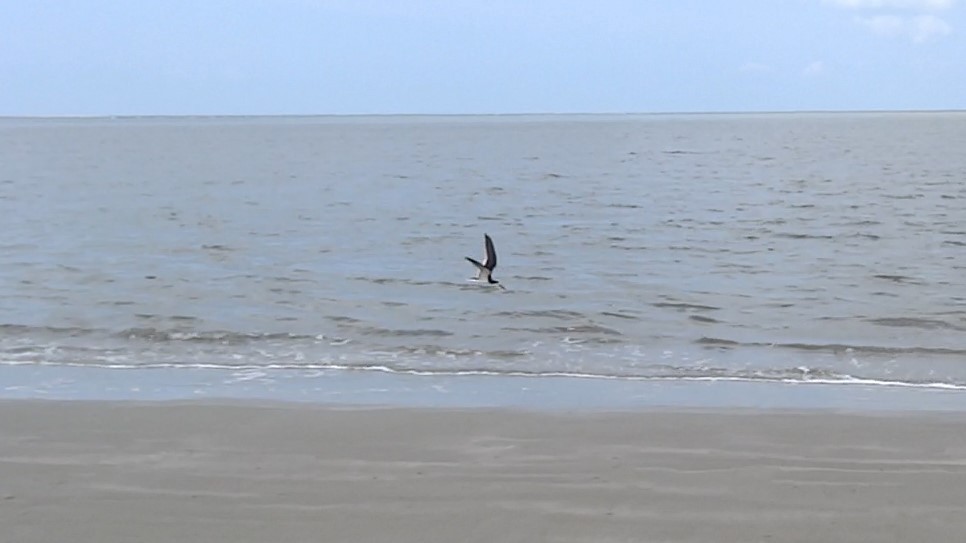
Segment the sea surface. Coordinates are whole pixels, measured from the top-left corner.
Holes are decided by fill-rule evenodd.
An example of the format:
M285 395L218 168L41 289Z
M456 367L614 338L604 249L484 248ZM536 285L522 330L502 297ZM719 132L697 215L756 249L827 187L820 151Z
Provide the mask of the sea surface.
M534 116L0 118L0 397L169 397L244 396L274 390L329 401L347 381L382 402L393 403L387 376L403 376L411 394L495 389L493 377L521 378L516 395L539 389L548 397L564 394L575 380L602 380L664 393L690 383L781 384L798 396L833 385L855 395L882 387L940 391L966 405L966 112L676 115ZM494 274L506 291L466 281L476 271L463 257L483 258L483 233L493 236L500 259Z

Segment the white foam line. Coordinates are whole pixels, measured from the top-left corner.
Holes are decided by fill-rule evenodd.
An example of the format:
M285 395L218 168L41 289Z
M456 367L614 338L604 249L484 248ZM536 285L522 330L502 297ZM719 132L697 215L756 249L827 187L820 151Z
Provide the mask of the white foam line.
M92 364L64 362L30 362L11 360L0 360L0 365L16 366L31 365L54 367L58 366L97 369L120 370L225 370L234 372L260 370L284 370L313 371L326 370L360 372L374 372L403 375L434 377L468 377L472 376L542 378L561 378L630 381L701 382L725 382L776 383L800 385L866 386L912 388L958 391L966 391L966 384L935 382L914 382L861 378L845 375L839 378L804 378L806 379L730 376L663 376L617 375L551 371L541 372L478 370L431 370L399 369L381 365L359 366L336 364L284 364L250 365L208 364L203 363L185 364L156 363L152 364Z

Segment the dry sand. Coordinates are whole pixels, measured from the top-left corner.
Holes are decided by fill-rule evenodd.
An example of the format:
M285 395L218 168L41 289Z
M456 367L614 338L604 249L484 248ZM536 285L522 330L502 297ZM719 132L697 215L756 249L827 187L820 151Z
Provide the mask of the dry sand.
M656 411L612 414L557 414L496 411L361 409L279 406L14 401L0 403L0 541L9 542L433 542L568 542L659 541L732 542L962 541L966 530L966 417L955 415L861 415L742 412L709 413Z

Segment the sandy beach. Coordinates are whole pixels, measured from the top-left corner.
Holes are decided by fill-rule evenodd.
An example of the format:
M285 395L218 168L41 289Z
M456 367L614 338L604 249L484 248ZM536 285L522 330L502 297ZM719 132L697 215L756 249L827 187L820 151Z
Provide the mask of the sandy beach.
M959 415L874 415L732 411L719 412L543 413L497 410L350 409L292 405L8 401L0 403L0 517L4 542L262 542L269 541L502 542L721 541L816 542L957 541L966 533L966 418Z

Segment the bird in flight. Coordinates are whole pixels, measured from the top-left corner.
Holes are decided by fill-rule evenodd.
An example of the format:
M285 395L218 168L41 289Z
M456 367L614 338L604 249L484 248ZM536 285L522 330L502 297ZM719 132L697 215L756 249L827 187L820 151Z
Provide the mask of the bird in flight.
M496 285L505 290L505 287L491 276L497 264L497 257L493 242L488 234L484 234L485 256L484 262L482 263L470 257L464 257L477 268L478 272L476 277L470 280L483 281L491 285Z

